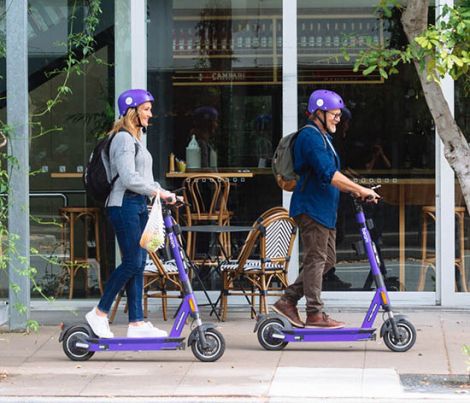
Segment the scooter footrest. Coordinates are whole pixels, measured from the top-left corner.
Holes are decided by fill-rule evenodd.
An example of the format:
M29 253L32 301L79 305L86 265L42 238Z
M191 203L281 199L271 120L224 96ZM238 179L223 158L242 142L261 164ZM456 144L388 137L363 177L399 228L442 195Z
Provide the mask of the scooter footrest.
M184 342L186 338L182 337L163 337L161 338L90 338L86 339L88 342L96 344L101 343L106 343L110 344L121 343L125 340L133 342L137 342L142 341L142 340L147 341L151 339L157 339L160 341L176 343L179 342Z
M359 331L359 333L368 333L372 334L376 332L376 328L360 328Z

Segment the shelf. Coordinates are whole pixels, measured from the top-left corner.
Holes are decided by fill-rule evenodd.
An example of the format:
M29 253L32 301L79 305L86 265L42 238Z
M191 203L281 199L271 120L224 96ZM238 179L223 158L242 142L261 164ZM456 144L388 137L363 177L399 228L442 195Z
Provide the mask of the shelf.
M52 178L59 179L67 178L66 179L74 178L74 179L83 177L83 173L63 172L65 173L59 172L54 172L50 174L51 179Z
M229 15L193 16L187 15L174 16L173 43L173 51L174 69L173 86L236 85L279 85L281 80L280 70L282 62L282 15ZM361 13L353 13L314 15L303 14L298 17L297 36L298 61L309 60L312 68L299 68L299 82L306 84L324 82L359 83L380 83L384 81L379 76L345 75L326 77L317 73L321 67L330 67L352 71L355 57L366 48L368 43L379 45L384 43L384 25L371 13L367 14ZM342 53L343 48L347 50L351 57L348 61L344 60Z
M231 53L233 54L213 55L190 54L184 55L174 54L173 57L175 59L198 59L202 58L215 59L219 59L242 58L271 58L273 57L272 53L266 54L243 54Z
M253 172L244 170L241 172L236 171L228 172L218 172L214 171L212 172L207 170L201 171L189 170L185 172L168 172L166 175L167 178L185 178L193 176L202 176L206 174L209 175L215 175L219 176L223 178L251 178L254 176Z

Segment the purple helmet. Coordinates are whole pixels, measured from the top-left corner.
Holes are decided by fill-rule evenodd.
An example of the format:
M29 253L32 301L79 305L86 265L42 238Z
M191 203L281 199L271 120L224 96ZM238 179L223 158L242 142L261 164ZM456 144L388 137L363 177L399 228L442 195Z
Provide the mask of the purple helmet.
M343 107L342 110L341 120L352 120L352 115L351 111L346 107Z
M313 92L310 96L308 104L308 112L312 113L319 109L323 111L338 109L343 109L345 106L342 98L338 94L334 92L329 90L321 89Z
M214 107L210 106L203 106L196 108L193 112L193 116L204 119L218 119L218 112Z
M119 97L118 100L118 104L119 112L120 116L124 116L129 108L135 108L140 105L148 101L154 102L154 98L151 93L146 90L142 89L132 89L124 91Z

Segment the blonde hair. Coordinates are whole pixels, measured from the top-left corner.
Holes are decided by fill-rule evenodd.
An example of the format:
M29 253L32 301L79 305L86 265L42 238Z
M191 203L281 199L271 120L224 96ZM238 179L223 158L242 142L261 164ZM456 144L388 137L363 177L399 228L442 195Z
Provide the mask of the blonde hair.
M140 138L140 128L138 125L139 121L138 119L137 108L129 108L126 114L115 121L112 128L107 135L111 135L120 131L123 129L131 133L135 137Z

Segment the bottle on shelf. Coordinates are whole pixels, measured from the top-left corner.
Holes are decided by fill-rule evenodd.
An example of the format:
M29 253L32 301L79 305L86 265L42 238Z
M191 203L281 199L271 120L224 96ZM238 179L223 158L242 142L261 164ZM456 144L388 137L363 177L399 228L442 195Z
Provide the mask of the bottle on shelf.
M282 48L283 39L282 36L282 32L283 32L282 28L282 24L279 20L277 23L276 40L276 44L278 48Z
M238 26L236 42L236 47L240 49L243 48L244 41L243 36L243 30L241 22Z
M260 36L259 38L260 31L259 33L260 29L259 24L255 23L254 22L252 33L253 31L252 46L254 48L259 48L260 46Z
M209 51L210 49L210 36L209 27L207 26L205 27L204 28L204 49L205 51Z
M193 49L193 32L191 28L188 28L187 44L186 48L190 53Z
M273 48L273 38L272 34L273 30L273 25L271 22L268 27L267 34L267 48L269 49Z
M340 46L340 31L339 24L337 23L334 24L333 39L333 47L335 48L339 48Z
M315 37L315 43L317 48L322 48L323 46L323 40L321 23L319 21L317 24L317 29Z
M325 32L324 43L324 47L329 48L331 48L332 44L332 40L330 28L330 23L328 22L326 22L325 27L326 28Z
M261 48L266 48L268 44L267 32L266 31L266 25L264 22L261 26L261 30L260 45Z
M180 28L178 42L178 51L181 52L185 50L185 36L184 29L182 28Z
M196 139L196 138L195 134L192 134L192 136L191 140L186 148L186 156L187 168L200 168L201 166L201 153L199 145Z
M214 28L211 33L211 47L213 51L217 51L218 49L219 44L218 41L217 30L216 32Z
M342 47L347 48L349 45L349 36L346 22L343 22L342 26L341 39L341 45Z
M177 47L177 44L176 31L174 28L172 31L172 48L173 52L175 52Z
M169 170L170 172L174 172L175 170L175 157L174 153L170 153L169 158Z
M380 43L379 31L379 27L378 23L367 23L368 28L367 29L368 33L372 38L372 44L376 46L378 46Z
M199 31L197 31L195 32L194 43L194 47L196 51L200 51L201 49L201 40L200 36Z
M358 46L360 47L364 47L365 45L365 37L363 27L364 24L361 22L359 22L358 27Z
M249 49L252 47L252 33L250 27L250 23L246 23L245 28L244 48Z
M222 52L225 52L227 49L227 32L225 26L226 25L222 26L220 38L220 48Z
M351 22L351 26L349 39L349 45L351 48L355 48L357 45L357 34L355 24L354 22Z
M306 48L307 44L307 38L306 27L305 23L303 23L301 24L300 37L300 47L302 48Z
M315 47L315 40L314 25L312 21L310 24L310 26L308 40L308 46L312 51Z

